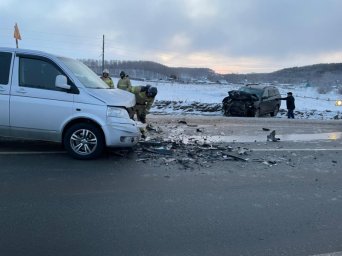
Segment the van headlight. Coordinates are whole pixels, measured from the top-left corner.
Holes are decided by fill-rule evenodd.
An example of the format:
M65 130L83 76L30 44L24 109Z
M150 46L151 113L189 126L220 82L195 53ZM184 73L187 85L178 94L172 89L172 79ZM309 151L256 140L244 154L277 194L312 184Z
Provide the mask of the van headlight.
M342 100L336 100L335 105L338 106L342 106Z
M127 110L122 108L112 107L108 107L107 110L107 117L124 118L129 118L129 116Z

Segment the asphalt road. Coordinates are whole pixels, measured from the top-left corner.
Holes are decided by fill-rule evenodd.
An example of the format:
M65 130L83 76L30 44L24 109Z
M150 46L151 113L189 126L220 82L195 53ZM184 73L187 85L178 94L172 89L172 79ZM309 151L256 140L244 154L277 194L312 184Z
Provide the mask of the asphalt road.
M315 255L342 251L342 139L313 141L246 144L254 150L248 155L251 161L215 161L205 166L186 168L179 162L167 164L157 155L149 161L140 162L138 152L133 152L123 155L117 151L107 151L102 158L92 161L79 161L71 159L58 145L48 143L15 141L0 139L0 255L136 255ZM341 125L329 125L329 131L341 132ZM325 122L319 127L317 123L313 129L325 132ZM271 161L252 161L262 159ZM302 125L294 123L295 127Z

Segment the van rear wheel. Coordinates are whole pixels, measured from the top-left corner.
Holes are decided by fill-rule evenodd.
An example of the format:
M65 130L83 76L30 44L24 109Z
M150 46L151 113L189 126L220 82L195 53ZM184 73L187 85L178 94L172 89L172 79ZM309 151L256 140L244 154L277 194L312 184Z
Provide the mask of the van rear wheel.
M63 141L64 146L68 152L73 158L82 160L93 159L99 157L102 153L105 147L104 138L100 129L95 126L96 125L85 123L79 123L81 124L76 124L70 127L66 132Z

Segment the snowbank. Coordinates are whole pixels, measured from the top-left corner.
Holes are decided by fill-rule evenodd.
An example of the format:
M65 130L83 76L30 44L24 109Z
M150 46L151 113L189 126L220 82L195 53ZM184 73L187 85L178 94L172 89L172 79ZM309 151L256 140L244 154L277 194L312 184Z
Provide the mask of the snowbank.
M152 113L159 114L175 114L208 115L222 115L221 108L221 103L224 97L228 96L228 91L238 89L242 85L228 84L185 84L158 82L150 82L132 81L132 85L146 85L147 83L158 88L158 94L156 98L156 102L151 110ZM326 94L319 94L315 88L300 86L285 86L278 86L282 96L285 97L288 91L292 91L295 98L296 110L296 118L311 119L342 119L342 107L335 106L335 100L342 98L342 95L338 95L336 89ZM281 109L284 109L277 116L281 118L286 118L286 106L285 101L282 101Z

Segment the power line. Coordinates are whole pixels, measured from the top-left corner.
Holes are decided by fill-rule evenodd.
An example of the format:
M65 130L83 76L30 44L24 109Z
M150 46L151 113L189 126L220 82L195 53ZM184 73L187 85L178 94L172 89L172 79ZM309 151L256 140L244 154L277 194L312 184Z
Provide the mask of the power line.
M50 32L44 32L33 30L28 30L24 30L23 40L29 40L32 42L36 41L50 43L48 42L54 43L58 42L62 44L74 44L79 42L81 38L84 39L90 39L88 40L82 40L82 46L100 47L101 43L100 44L101 37L98 36L80 35L62 33ZM142 51L121 46L125 44L119 39L106 39L107 51L110 52L116 52L113 54L126 58L130 58L137 59L135 55L141 55ZM217 58L215 59L206 53L195 53L191 54L194 58L201 58L205 57L212 58L206 62L206 66L217 65L222 65L225 69L232 68L243 67L250 70L265 69L265 67L261 68L257 67L245 67L250 65L242 63L233 65L227 60ZM152 52L156 51L162 53L167 53L172 54L172 51L170 49L157 47L149 47L148 51L144 51L144 55L148 54L148 52ZM160 62L160 58L150 57L148 58L152 61ZM14 30L12 29L0 27L0 30L5 31L11 32ZM51 39L44 36L46 35L53 35L58 38ZM271 68L267 67L269 69L278 69L283 68L280 66L272 66ZM48 47L51 49L62 49L61 44L57 47ZM189 66L198 66L197 62L196 64L192 64ZM12 37L11 33L8 34Z
M61 33L47 32L43 32L32 30L25 30L25 32L32 32L37 34L46 35L46 34L60 36L63 38L59 39L47 39L43 36L38 38L37 39L35 35L27 35L23 38L39 41L52 42L56 42L56 41L64 43L66 42L70 43L74 43L76 41L72 40L68 40L72 37L76 39L79 38L85 38L94 40L98 40L102 39L99 37L95 37L80 35L69 34ZM119 41L121 40L106 39L107 45L113 45L107 49L123 51L133 53L141 53L141 51L139 50L135 50L124 47L113 46L118 44L123 45L123 43ZM149 51L171 52L170 51L170 50L165 48L153 47L149 47ZM93 46L97 46L99 45L95 43L85 42L81 43L83 44L87 44ZM191 54L195 57L201 57L204 55L202 54ZM0 30L13 31L10 29L4 29L0 28ZM216 62L225 63L227 62L216 60ZM64 38L68 38L67 40Z
M25 29L26 30L19 29L26 34L26 32L32 32L37 34L46 35L51 35L64 36L69 38L71 37L80 38L84 38L93 39L95 38L101 40L101 38L100 36L96 36L82 35L69 34L61 33L49 32L45 32L33 30L29 30ZM0 26L0 30L12 32L13 30L14 29L1 28Z
M105 46L105 35L103 35L102 48L102 70L104 70L104 60Z
M314 97L306 96L294 95L299 98L312 99L320 101L324 101L331 102L331 101L335 102L339 99L332 99L328 98L324 99L325 98Z
M36 42L41 42L52 43L50 42L57 43L69 44L73 44L77 43L79 47L80 46L85 45L96 47L99 46L100 42L100 39L98 43L86 41L78 42L80 41L72 41L70 40L66 41L62 39L58 40L54 40L43 38L36 38L26 37L22 39L24 40Z

